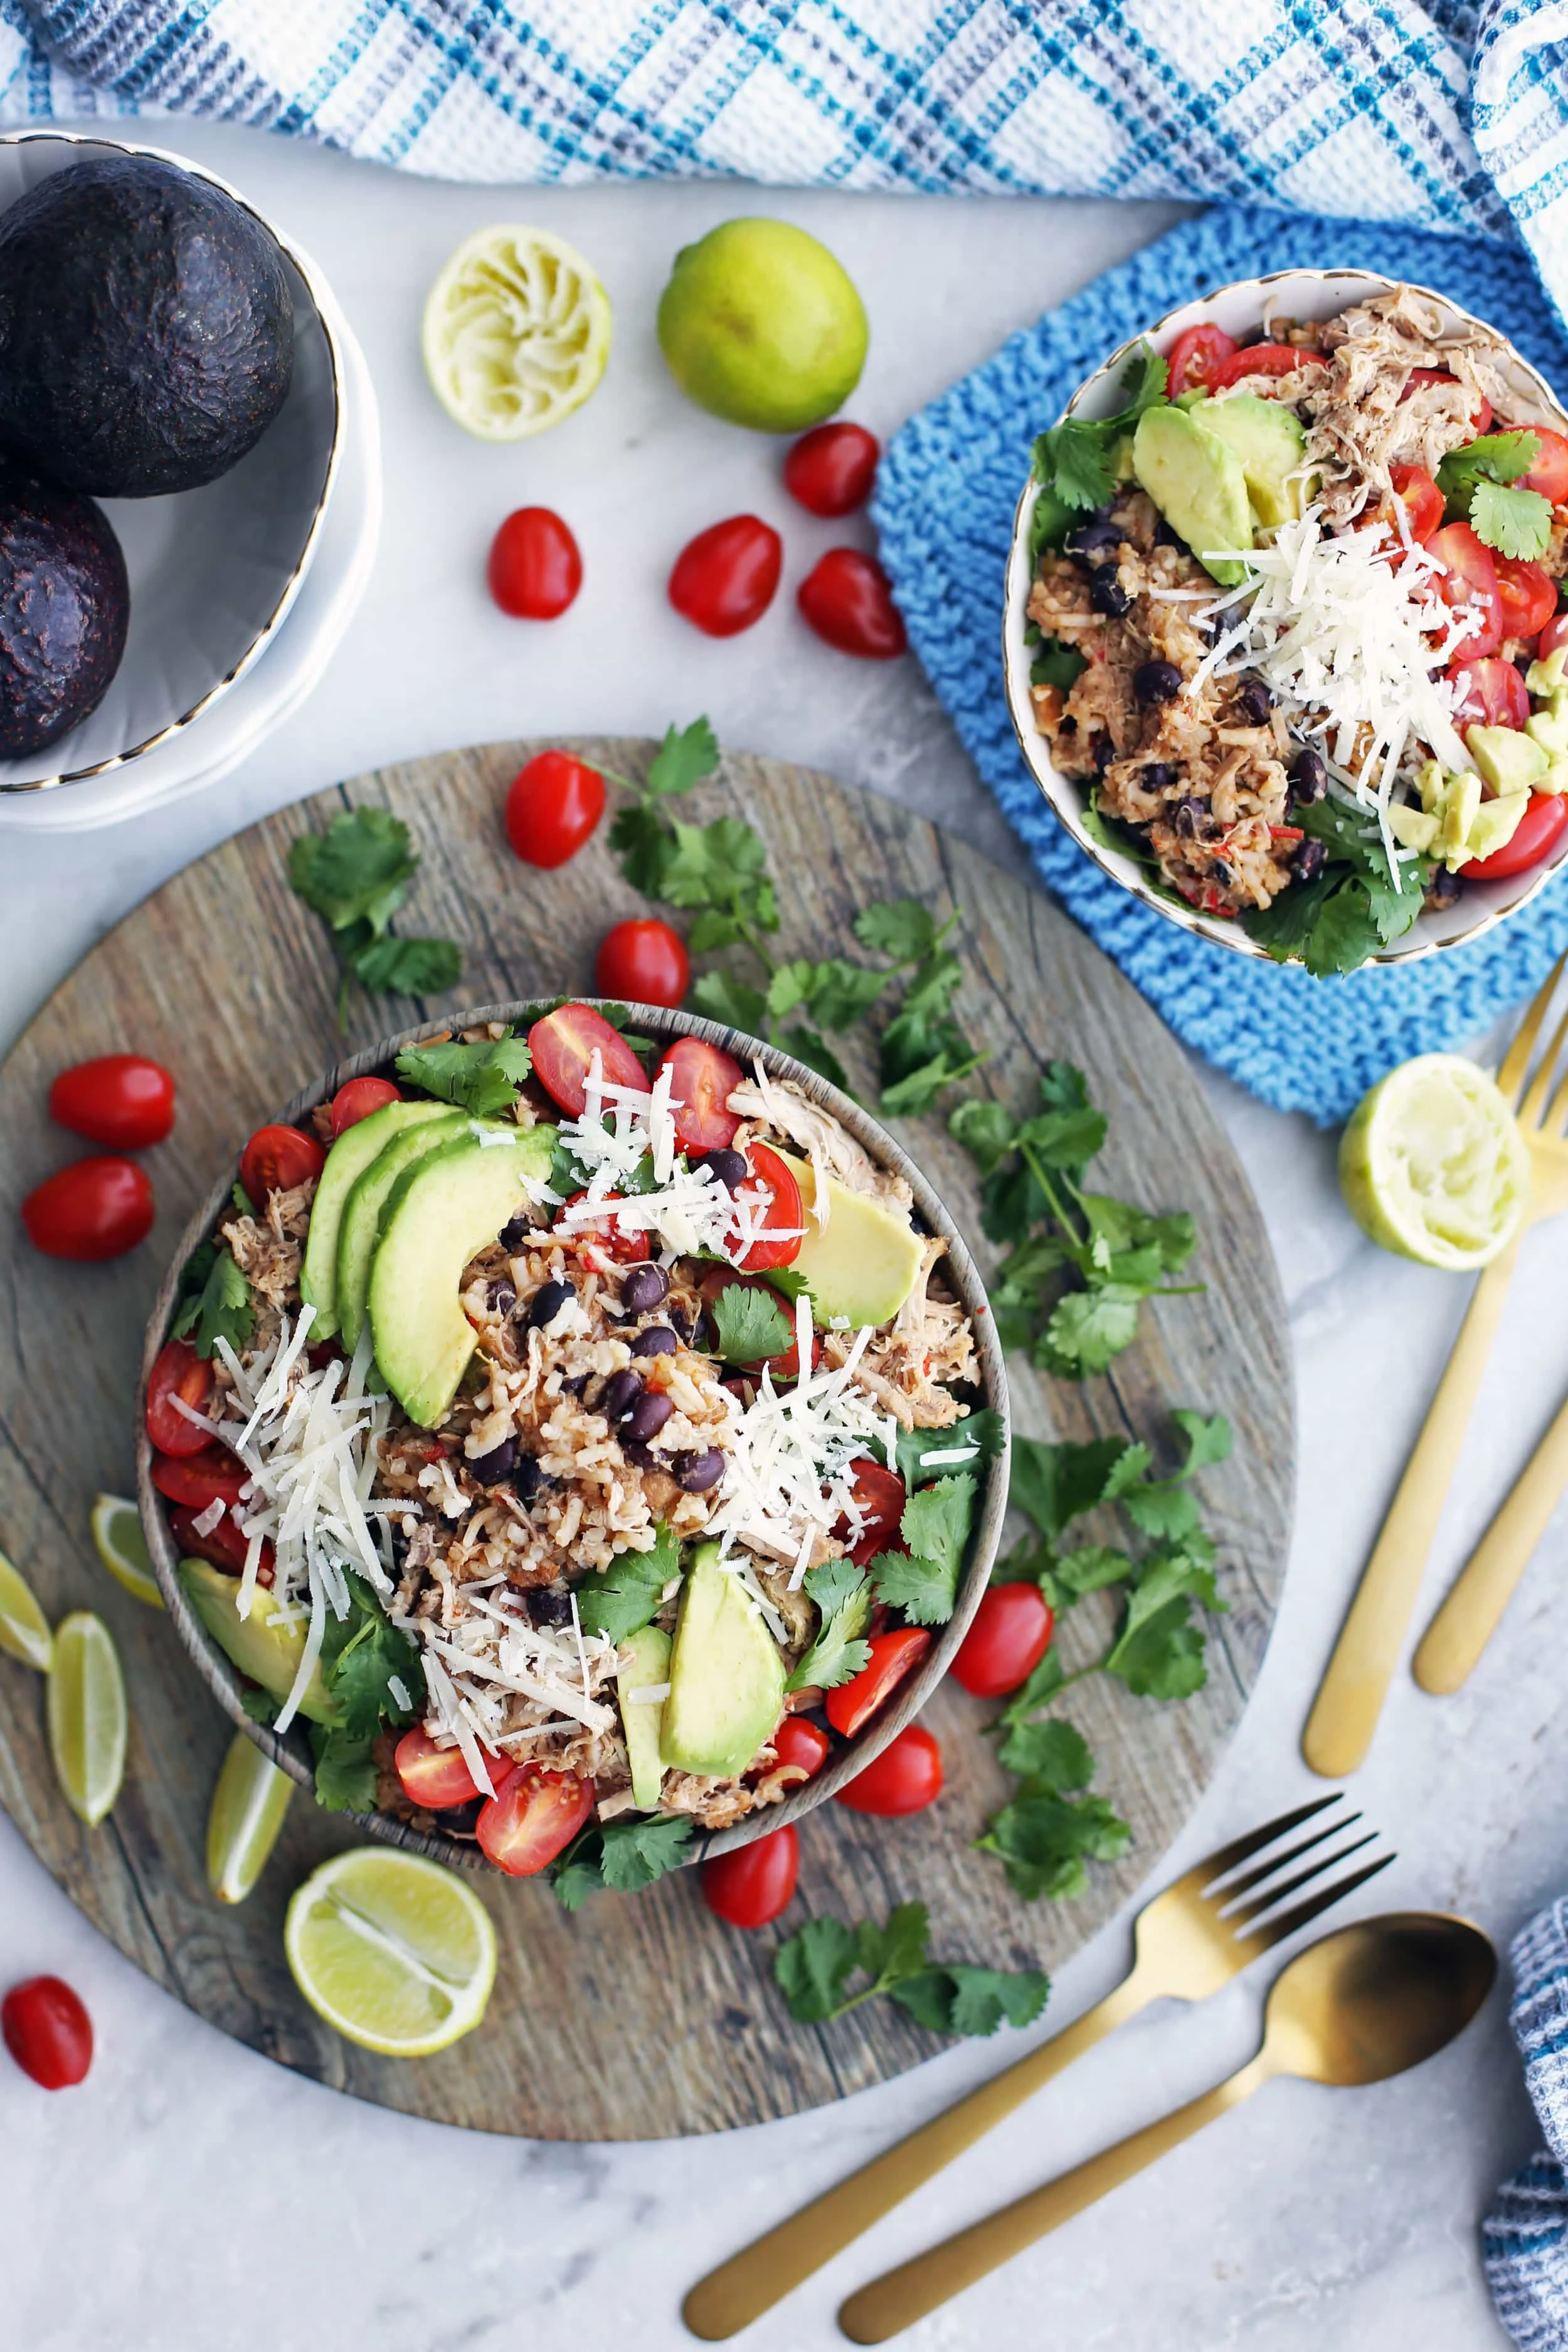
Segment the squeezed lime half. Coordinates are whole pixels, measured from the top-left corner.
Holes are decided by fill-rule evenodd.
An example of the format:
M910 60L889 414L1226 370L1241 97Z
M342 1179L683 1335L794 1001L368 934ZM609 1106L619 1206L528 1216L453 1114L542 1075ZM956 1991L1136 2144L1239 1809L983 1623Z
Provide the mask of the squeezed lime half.
M422 352L431 385L452 418L477 436L495 442L519 441L553 426L589 398L604 374L611 343L612 316L608 298L595 270L573 247L547 231L521 225L497 224L476 232L453 252L430 289L423 316Z
M1529 1154L1506 1099L1488 1075L1461 1055L1428 1055L1400 1065L1365 1096L1343 1132L1339 1153L1340 1183L1345 1201L1364 1233L1380 1246L1433 1267L1461 1272L1482 1268L1504 1252L1519 1230L1529 1198Z

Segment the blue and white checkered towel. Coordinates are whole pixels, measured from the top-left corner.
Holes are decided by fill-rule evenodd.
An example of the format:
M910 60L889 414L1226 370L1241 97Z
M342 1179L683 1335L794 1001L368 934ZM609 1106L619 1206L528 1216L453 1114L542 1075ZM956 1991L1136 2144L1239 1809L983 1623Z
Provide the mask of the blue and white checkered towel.
M1562 2352L1568 2340L1568 1901L1566 1896L1543 1912L1516 1938L1510 1952L1516 1985L1510 2020L1524 2062L1526 2081L1548 2147L1503 2186L1485 2226L1483 2259L1500 2317L1523 2352Z

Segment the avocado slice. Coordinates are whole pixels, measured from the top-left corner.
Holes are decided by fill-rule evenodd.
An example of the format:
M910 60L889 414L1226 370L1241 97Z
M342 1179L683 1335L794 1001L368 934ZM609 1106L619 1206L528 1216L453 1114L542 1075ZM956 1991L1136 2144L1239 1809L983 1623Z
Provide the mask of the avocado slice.
M472 1353L476 1337L461 1308L458 1286L468 1260L495 1237L546 1181L558 1132L552 1125L539 1126L500 1143L483 1140L477 1122L466 1122L468 1131L416 1160L398 1176L385 1204L372 1263L367 1304L376 1360L390 1388L416 1424L431 1428L446 1414Z
M1402 803L1392 803L1387 810L1389 828L1395 841L1403 846L1424 854L1431 851L1439 835L1439 815Z
M1468 845L1475 818L1481 805L1481 778L1474 772L1445 776L1442 803L1437 812L1440 826L1438 852L1451 866L1468 856Z
M389 1104L345 1129L331 1146L312 1202L300 1281L301 1299L316 1310L311 1337L317 1340L337 1332L340 1322L336 1297L339 1235L345 1202L355 1181L399 1129L437 1118L452 1119L456 1115L449 1104L435 1101L401 1101Z
M1466 859L1484 859L1503 847L1513 836L1532 797L1530 790L1521 790L1482 803L1473 818L1465 843Z
M1527 721L1526 733L1547 753L1549 761L1560 761L1568 756L1568 688L1560 685L1550 690L1545 709L1533 712ZM1555 662L1560 653L1568 653L1568 646L1555 651L1549 660ZM1531 673L1542 666L1537 663L1531 665Z
M1538 658L1532 661L1526 674L1526 687L1531 695L1552 696L1568 682L1564 673L1568 668L1568 645L1559 645L1543 659Z
M1210 558L1207 551L1251 548L1253 533L1246 476L1237 453L1198 421L1199 415L1169 406L1148 409L1140 419L1134 435L1133 463L1135 476L1171 526L1220 585L1238 585L1247 575L1241 562Z
M1241 464L1252 508L1259 523L1268 528L1300 515L1307 484L1300 473L1305 447L1305 430L1292 410L1279 402L1251 394L1238 393L1207 403L1199 420L1203 430L1224 442L1236 455Z
M464 1115L445 1106L422 1106L418 1108L447 1109L447 1116L403 1123L353 1181L342 1205L336 1242L335 1314L343 1346L351 1352L358 1344L364 1324L371 1266L384 1206L397 1179L413 1161L462 1134L468 1124ZM340 1141L347 1141L359 1129L349 1129Z
M774 1640L736 1575L720 1568L718 1543L707 1543L695 1549L680 1598L669 1669L670 1693L661 1710L660 1753L668 1766L708 1776L729 1778L741 1773L777 1725L784 1697L785 1665Z
M628 1662L617 1670L617 1693L632 1777L633 1801L640 1810L652 1811L658 1806L665 1763L660 1748L664 1702L631 1702L632 1692L670 1681L671 1638L651 1623L625 1639L618 1647Z
M906 1219L868 1196L852 1192L828 1177L829 1219L825 1230L814 1219L816 1177L813 1164L786 1156L800 1185L805 1234L791 1268L810 1286L816 1323L826 1328L836 1318L846 1318L853 1328L881 1325L894 1317L910 1292L923 1256L923 1244Z
M1500 795L1528 790L1543 775L1551 763L1549 751L1531 735L1509 727L1472 726L1467 731L1466 745L1482 778Z
M182 1587L206 1631L243 1675L279 1701L288 1698L306 1644L305 1623L272 1621L270 1594L263 1588L257 1588L249 1618L241 1619L237 1611L239 1580L205 1560L188 1557L179 1561L177 1571ZM300 1714L328 1725L337 1719L338 1709L324 1689L318 1664L300 1704Z

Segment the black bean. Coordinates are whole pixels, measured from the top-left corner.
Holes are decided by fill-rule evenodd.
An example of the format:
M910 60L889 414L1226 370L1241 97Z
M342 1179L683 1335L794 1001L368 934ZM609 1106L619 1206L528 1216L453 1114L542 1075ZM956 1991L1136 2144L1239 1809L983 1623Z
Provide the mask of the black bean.
M629 1314L645 1314L658 1307L668 1295L668 1281L661 1268L650 1264L635 1265L625 1275L621 1288L621 1304Z
M1063 539L1064 550L1070 555L1080 558L1100 553L1120 543L1122 535L1119 528L1110 520L1108 510L1100 509L1069 528Z
M590 1374L584 1373L562 1381L563 1392L582 1399L589 1383Z
M1142 781L1144 787L1150 790L1164 790L1173 783L1176 778L1176 769L1168 762L1150 762L1142 771Z
M626 1367L608 1377L599 1399L598 1410L606 1419L616 1421L627 1412L641 1392L642 1383L637 1373Z
M489 1487L504 1483L513 1471L518 1449L515 1436L509 1435L498 1445L482 1455L468 1458L466 1465L471 1476L480 1485Z
M1101 774L1116 757L1116 748L1109 736L1101 735L1095 741L1091 756L1096 771Z
M535 1626L559 1627L570 1622L572 1612L571 1597L568 1591L553 1587L532 1588L527 1595L527 1604L531 1620Z
M1425 894L1425 906L1434 911L1444 911L1455 905L1463 894L1465 882L1460 875L1449 872L1446 867L1439 866L1435 870Z
M623 1435L621 1442L623 1454L626 1459L635 1466L644 1470L663 1470L667 1466L663 1458L654 1454L650 1447Z
M631 1344L631 1351L634 1357L644 1358L673 1353L679 1344L674 1330L666 1326L652 1326L639 1332Z
M486 1799L477 1796L460 1805L442 1808L439 1816L439 1826L448 1835L472 1836L479 1815ZM492 1778L502 1768L497 1763L492 1766Z
M1289 798L1292 803L1305 806L1314 803L1324 796L1327 787L1326 767L1321 755L1315 749L1305 747L1297 754L1289 771Z
M1323 842L1308 837L1296 845L1289 860L1289 869L1296 882L1304 883L1313 880L1322 870L1326 858L1326 848Z
M626 1416L626 1430L635 1442L648 1444L673 1416L674 1405L669 1397L661 1391L651 1390L643 1392L631 1406Z
M1260 727L1268 723L1273 706L1273 698L1264 680L1254 673L1242 676L1237 687L1237 698L1244 715L1252 726Z
M1164 659L1152 659L1140 665L1133 674L1132 686L1137 698L1144 704L1161 704L1170 701L1180 693L1183 682L1181 671L1175 664Z
M718 1148L696 1154L691 1164L710 1166L716 1181L733 1193L746 1181L749 1172L747 1162L741 1152L728 1148Z
M534 1455L521 1452L510 1473L510 1484L525 1507L531 1505L542 1485L548 1483Z
M1096 611L1110 617L1123 617L1131 607L1131 598L1129 593L1121 584L1113 567L1106 563L1097 571L1090 583L1089 597L1091 607Z
M1179 535L1163 515L1157 520L1154 534L1155 545L1181 547L1184 543Z
M552 1280L542 1284L531 1304L527 1319L530 1328L546 1329L575 1296L572 1285L563 1281Z
M501 1230L498 1238L501 1245L510 1253L515 1253L522 1247L528 1236L534 1229L532 1221L525 1213L513 1217Z
M1211 865L1208 870L1211 878L1222 887L1228 887L1233 880L1231 869L1223 859L1215 859Z
M668 1317L668 1326L675 1332L679 1344L689 1344L696 1328L696 1317L682 1310L671 1309Z
M679 1454L670 1458L668 1467L679 1486L687 1493L702 1493L716 1485L724 1475L725 1456L718 1448L697 1453L689 1452Z
M1186 839L1197 839L1205 828L1210 814L1208 800L1195 795L1187 795L1177 805L1174 817L1175 831Z
M489 1285L487 1296L489 1307L492 1312L508 1315L516 1303L516 1291L512 1284L506 1280L497 1280Z

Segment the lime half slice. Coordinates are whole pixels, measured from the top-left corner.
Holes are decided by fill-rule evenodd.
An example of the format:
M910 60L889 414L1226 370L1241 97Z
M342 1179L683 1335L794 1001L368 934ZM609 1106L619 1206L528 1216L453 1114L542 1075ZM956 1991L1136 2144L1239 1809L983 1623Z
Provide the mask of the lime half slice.
M1414 1058L1394 1070L1365 1096L1343 1133L1339 1156L1340 1181L1347 1204L1366 1234L1380 1246L1433 1267L1457 1271L1479 1270L1501 1254L1520 1228L1530 1187L1529 1158L1511 1110L1493 1081L1469 1061L1458 1055L1434 1055Z
M47 1713L49 1741L58 1778L72 1809L88 1826L96 1826L110 1810L120 1793L126 1756L128 1717L123 1677L112 1638L101 1621L89 1612L68 1614L56 1632L53 1665L47 1685Z
M206 1871L209 1888L219 1900L232 1905L244 1901L253 1889L274 1846L287 1811L294 1786L287 1774L273 1765L245 1732L238 1732L228 1749L216 1786L207 1828Z
M0 1650L43 1673L50 1672L55 1641L47 1621L30 1587L5 1555L0 1553Z
M285 1929L286 1954L296 1982L308 2003L336 2031L364 2048L385 2055L412 2057L443 2051L478 2025L483 2016L497 1969L497 1943L492 1923L481 1901L453 1872L407 1853L361 1848L325 1862L298 1890L289 1903Z
M453 253L431 288L423 317L422 349L427 374L439 400L456 421L480 438L510 443L547 430L587 400L603 376L610 348L612 319L605 289L590 266L572 247L545 230L515 225L497 225L477 231Z
M101 1494L96 1497L91 1513L91 1533L101 1562L119 1584L137 1600L154 1608L163 1608L163 1597L153 1573L137 1507L126 1498Z

